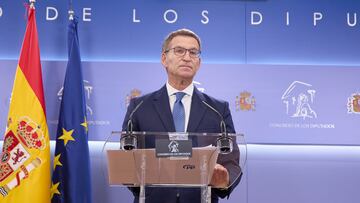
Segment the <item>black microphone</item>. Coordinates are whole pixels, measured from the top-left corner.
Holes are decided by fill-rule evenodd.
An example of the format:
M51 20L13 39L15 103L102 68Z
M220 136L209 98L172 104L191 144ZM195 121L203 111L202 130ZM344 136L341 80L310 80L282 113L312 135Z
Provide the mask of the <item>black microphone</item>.
M136 148L137 146L137 138L134 134L133 136L133 125L132 118L134 114L139 108L143 103L143 99L139 104L137 104L130 114L128 119L126 132L124 136L122 136L120 140L122 149L127 150L131 150Z
M205 101L202 101L206 106L218 115L220 119L220 123L221 135L218 139L217 137L217 147L221 154L227 154L232 152L233 148L233 144L232 140L228 135L227 133L226 124L223 117L218 110L217 110Z

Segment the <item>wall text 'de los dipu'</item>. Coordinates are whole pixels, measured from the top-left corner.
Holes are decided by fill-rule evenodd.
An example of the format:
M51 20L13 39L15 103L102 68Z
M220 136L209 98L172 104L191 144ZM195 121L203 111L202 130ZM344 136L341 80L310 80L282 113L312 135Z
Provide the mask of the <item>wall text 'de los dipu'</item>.
M180 17L176 9L166 9L162 14L162 19L159 19L166 23L171 24L176 23ZM260 11L248 11L250 25L256 26L261 25L267 17ZM56 7L49 6L45 8L46 15L46 21L54 21L58 19L61 15ZM355 27L357 24L357 12L345 12L343 20L346 25L350 27ZM83 7L80 14L82 21L87 22L92 22L92 13L95 11L90 7ZM326 13L319 11L317 12L313 12L310 14L312 18L312 25L316 26L322 21L326 20ZM205 25L210 23L212 18L211 11L203 9L199 14L199 22ZM132 17L128 19L135 23L142 23L142 21L145 17L135 8L133 8L131 13ZM284 25L289 26L291 25L291 19L292 15L296 15L287 11L283 13L283 19ZM0 6L0 18L4 16L5 12L3 10Z

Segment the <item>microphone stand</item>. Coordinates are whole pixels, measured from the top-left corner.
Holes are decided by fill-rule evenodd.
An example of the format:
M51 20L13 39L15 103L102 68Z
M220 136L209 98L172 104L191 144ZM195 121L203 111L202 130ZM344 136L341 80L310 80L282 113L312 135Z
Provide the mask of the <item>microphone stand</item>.
M128 120L126 132L120 139L121 149L126 150L132 150L137 148L137 138L134 134L133 131L133 127L132 118L134 114L142 104L143 102L142 100L134 109L131 113Z

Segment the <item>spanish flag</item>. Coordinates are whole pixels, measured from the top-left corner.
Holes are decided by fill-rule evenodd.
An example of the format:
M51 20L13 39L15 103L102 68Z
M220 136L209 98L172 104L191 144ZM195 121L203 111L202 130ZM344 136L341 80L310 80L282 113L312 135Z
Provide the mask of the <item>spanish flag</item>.
M31 5L28 9L28 20L20 57L17 68L12 92L4 141L0 164L0 203L13 203L28 202L41 203L50 202L50 151L48 129L46 121L45 106L38 40L38 35L36 25L35 8Z

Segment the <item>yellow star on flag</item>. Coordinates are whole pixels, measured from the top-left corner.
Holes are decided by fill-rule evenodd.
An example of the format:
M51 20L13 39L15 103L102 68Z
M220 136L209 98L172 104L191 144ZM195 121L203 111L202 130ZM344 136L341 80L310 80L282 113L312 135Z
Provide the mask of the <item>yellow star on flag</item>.
M87 133L88 131L88 124L85 116L84 118L84 122L80 124L85 127Z
M60 159L61 154L58 154L58 155L54 157L54 164L53 168L55 171L56 166L62 166L62 164L59 159Z
M60 139L64 140L64 144L66 147L67 142L71 140L71 141L75 141L75 140L72 136L72 135L74 131L75 130L66 131L64 128L62 129L63 133L60 137L57 138Z
M54 194L59 194L60 196L60 193L58 189L58 187L60 183L59 182L54 185L52 182L51 191L51 199L52 199Z

